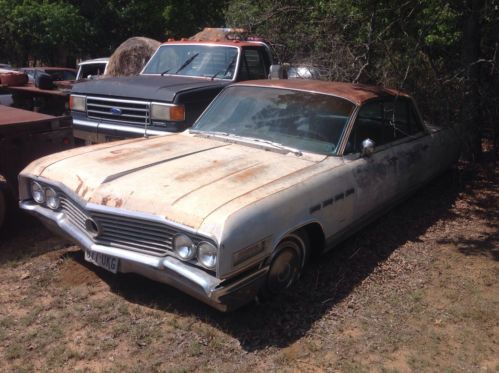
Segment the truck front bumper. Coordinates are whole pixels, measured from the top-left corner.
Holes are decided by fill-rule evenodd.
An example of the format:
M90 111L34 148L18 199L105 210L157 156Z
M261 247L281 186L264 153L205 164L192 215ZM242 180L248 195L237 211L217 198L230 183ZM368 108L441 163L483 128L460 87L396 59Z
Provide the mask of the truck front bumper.
M264 281L269 267L260 268L235 279L221 280L200 269L171 256L158 257L118 248L97 244L84 232L80 230L70 223L62 212L53 211L28 200L19 202L21 208L36 216L50 229L74 241L88 251L103 254L119 259L118 273L135 273L156 281L172 286L194 297L223 312L229 311L249 302L255 298Z
M82 119L77 115L73 114L73 119L74 137L80 139L94 143L99 143L108 141L119 140L137 137L163 135L184 130L186 126L179 126L165 127L165 129L159 130L155 127L141 127L130 125L99 121L95 120Z

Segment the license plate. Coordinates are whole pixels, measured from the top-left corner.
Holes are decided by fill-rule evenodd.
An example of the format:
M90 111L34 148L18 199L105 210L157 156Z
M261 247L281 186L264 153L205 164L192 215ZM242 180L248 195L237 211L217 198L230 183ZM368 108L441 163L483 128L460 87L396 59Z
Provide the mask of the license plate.
M90 251L85 250L85 260L105 269L111 272L116 274L118 270L119 263L119 259L111 256L96 252Z

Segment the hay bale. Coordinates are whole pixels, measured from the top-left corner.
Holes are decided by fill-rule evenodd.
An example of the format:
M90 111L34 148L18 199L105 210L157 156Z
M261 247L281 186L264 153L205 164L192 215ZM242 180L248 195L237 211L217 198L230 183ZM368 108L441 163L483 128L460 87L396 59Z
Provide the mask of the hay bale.
M128 39L119 46L111 56L109 62L106 75L109 76L124 76L137 75L142 69L152 55L160 45L161 43L158 41L144 37L133 37Z
M239 28L204 28L202 31L189 38L189 40L202 41L221 41L229 39L239 39L243 38L247 34L246 30Z

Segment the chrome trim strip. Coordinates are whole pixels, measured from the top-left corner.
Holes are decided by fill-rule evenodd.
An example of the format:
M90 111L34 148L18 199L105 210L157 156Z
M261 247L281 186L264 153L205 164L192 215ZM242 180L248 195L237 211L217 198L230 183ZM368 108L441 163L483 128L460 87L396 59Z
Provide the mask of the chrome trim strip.
M97 128L99 123L98 122L90 121L79 119L73 119L73 125L76 125L93 128Z
M132 127L124 125L119 125L113 124L103 123L96 121L90 121L78 119L73 119L73 124L76 125L87 127L95 129L99 128L118 131L131 133L143 135L144 133L144 128L136 127ZM152 130L148 128L146 133L149 135L173 135L173 132L164 131Z
M341 137L337 153L336 154L340 156L343 156L348 140L356 119L360 110L360 106L356 105L350 116L349 120L345 126Z
M124 107L118 106L114 106L113 104L113 107L119 108L125 110L131 110L136 111L147 112L147 109L139 108L133 108L122 106ZM111 106L109 105L102 105L93 103L91 104L94 108L95 107L109 108Z
M100 97L98 96L87 96L87 100L89 99L93 99L102 101L111 102L118 102L134 104L145 105L147 106L151 103L148 101L131 100L125 99L120 99L116 98L116 99Z
M99 122L98 127L100 129L116 130L116 131L132 133L143 135L144 133L144 128L142 127L132 127L124 125L118 125L114 124L102 123ZM147 131L147 135L171 135L175 133L165 131L151 130L148 125Z

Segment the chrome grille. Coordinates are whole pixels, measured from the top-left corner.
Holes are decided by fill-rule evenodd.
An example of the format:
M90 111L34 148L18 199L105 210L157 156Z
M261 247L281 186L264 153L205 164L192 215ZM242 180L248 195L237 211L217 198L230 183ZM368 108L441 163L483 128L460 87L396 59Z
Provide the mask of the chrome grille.
M133 217L126 217L119 215L106 212L85 211L77 204L65 196L61 196L61 209L65 214L70 223L82 231L86 232L85 223L86 219L91 218L100 226L100 233L97 238L92 238L96 243L112 247L134 251L156 256L164 256L173 251L171 245L173 236L181 231L175 228L162 223ZM188 235L196 245L202 240L192 235Z
M75 226L81 230L86 232L85 223L89 216L76 204L71 200L61 195L60 199L61 209L65 214L70 223L71 223Z
M86 105L87 109L87 116L90 118L138 125L143 126L149 122L150 104L147 102L127 100L100 98L98 97L87 97Z

